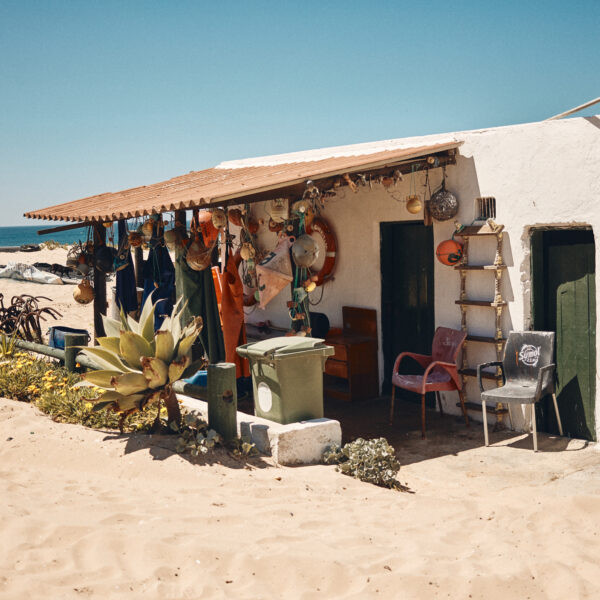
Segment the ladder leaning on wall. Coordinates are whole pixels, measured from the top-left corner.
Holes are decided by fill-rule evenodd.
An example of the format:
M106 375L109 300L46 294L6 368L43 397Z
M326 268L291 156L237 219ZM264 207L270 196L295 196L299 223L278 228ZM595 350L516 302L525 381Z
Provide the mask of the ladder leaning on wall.
M463 238L463 253L460 262L454 268L460 272L460 299L455 302L460 306L461 314L461 327L463 331L468 332L462 355L462 365L459 371L461 375L464 389L467 378L476 377L476 366L469 366L469 356L472 352L472 343L479 343L494 344L498 361L502 360L505 341L502 330L502 314L507 305L507 301L502 298L501 289L501 280L506 268L502 254L503 231L504 225L497 224L490 218L482 225L477 224L465 226L457 223L455 235ZM468 299L466 289L467 275L480 272L493 272L494 276L495 287L493 300L489 301ZM495 317L494 336L489 337L469 334L467 322L468 309L472 307L481 307L493 309ZM470 265L468 260L469 242L479 240L484 237L495 236L496 240L496 250L494 262L490 265ZM502 404L498 403L495 407L487 406L487 412L496 415L496 429L503 428L503 416L509 412ZM500 370L496 368L495 372L483 371L482 375L484 379L495 381L497 386L503 385ZM481 404L467 401L466 406L469 410L482 410Z

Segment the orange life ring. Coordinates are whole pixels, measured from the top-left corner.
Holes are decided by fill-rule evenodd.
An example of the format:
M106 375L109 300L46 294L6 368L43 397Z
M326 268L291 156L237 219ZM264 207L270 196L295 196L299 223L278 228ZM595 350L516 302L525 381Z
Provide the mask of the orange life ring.
M326 220L321 217L316 217L306 228L306 232L310 235L317 233L323 238L325 245L325 261L320 271L315 275L316 279L315 283L318 286L322 285L333 278L332 275L335 268L336 260L337 243L335 236Z
M244 306L253 306L258 302L253 292L252 294L244 294L243 303ZM234 263L237 269L238 268L242 260L239 248L233 257Z

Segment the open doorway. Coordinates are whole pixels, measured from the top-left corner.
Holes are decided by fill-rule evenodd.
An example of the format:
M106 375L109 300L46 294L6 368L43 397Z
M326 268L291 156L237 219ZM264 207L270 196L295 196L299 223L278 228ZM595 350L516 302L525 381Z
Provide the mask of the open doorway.
M531 238L532 307L532 322L535 330L556 331L556 344L555 357L557 377L556 395L565 435L595 441L596 312L595 295L595 247L593 231L589 228L575 229L547 229L533 230ZM550 399L546 399L538 406L537 421L539 430L551 433L559 433Z
M409 351L425 354L430 354L435 325L434 302L434 272L433 227L427 227L421 222L380 223L381 241L381 260L382 292L381 309L384 368L383 393L391 392L391 375L395 359L400 352ZM418 373L423 372L408 359L400 370L405 373ZM396 390L411 400L420 400L416 395ZM433 397L427 401L434 407L434 394L429 394Z

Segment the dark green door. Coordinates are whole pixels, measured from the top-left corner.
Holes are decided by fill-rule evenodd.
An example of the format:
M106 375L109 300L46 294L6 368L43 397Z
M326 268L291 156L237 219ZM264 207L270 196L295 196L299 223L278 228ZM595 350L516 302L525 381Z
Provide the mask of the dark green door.
M381 223L382 337L385 373L383 389L386 394L391 390L391 375L394 362L398 354L405 350L429 355L434 331L434 269L433 228L424 226L422 222L407 222L403 223ZM420 373L413 361L407 361L401 371L405 373Z
M535 232L532 239L534 320L534 328L556 331L557 399L565 435L595 441L595 365L596 361L595 342L596 313L595 302L595 248L592 230L551 230ZM538 408L538 423L541 430L553 433L559 432L549 398Z

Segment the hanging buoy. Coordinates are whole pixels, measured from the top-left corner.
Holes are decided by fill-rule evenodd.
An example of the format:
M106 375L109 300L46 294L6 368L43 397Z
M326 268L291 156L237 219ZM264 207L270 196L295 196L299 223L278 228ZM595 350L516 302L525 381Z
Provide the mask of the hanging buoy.
M414 214L419 213L422 209L422 203L418 195L410 195L406 197L406 208L409 213Z
M439 261L443 264L449 266L453 266L459 263L463 255L463 245L453 239L449 239L442 242L437 246L436 255Z

